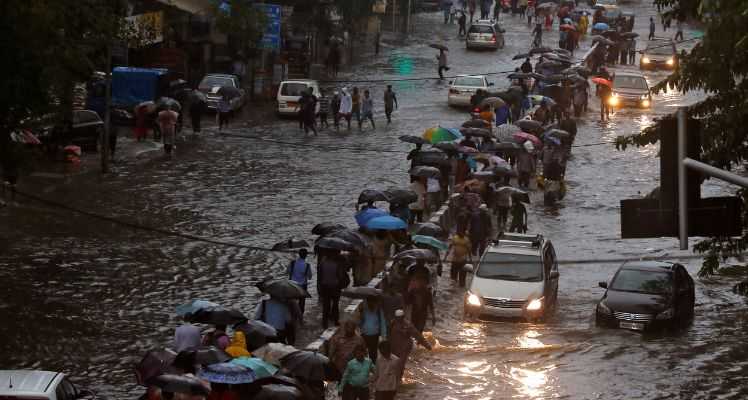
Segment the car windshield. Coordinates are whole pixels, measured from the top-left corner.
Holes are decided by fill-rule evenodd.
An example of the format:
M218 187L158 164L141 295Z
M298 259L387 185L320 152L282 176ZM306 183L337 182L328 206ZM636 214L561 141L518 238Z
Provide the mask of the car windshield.
M647 90L648 88L645 78L637 76L621 76L619 75L614 77L614 88L621 88L636 89Z
M671 44L667 43L655 43L649 45L645 51L645 53L655 55L673 55L674 52Z
M611 284L610 290L654 294L666 294L671 292L672 284L671 274L667 272L651 271L632 269L621 269L618 273Z
M209 76L204 77L199 86L202 87L209 87L207 88L227 86L234 87L234 83L233 79L227 77Z
M454 80L453 86L481 87L485 86L483 78L469 77L459 77Z
M480 263L475 275L481 278L502 280L532 282L537 282L542 280L542 272L543 266L539 256L493 253L487 253Z
M473 33L490 34L494 33L492 27L487 25L472 25L469 30L469 33Z
M301 96L302 92L307 90L308 85L301 83L284 83L281 89L281 95L286 96Z

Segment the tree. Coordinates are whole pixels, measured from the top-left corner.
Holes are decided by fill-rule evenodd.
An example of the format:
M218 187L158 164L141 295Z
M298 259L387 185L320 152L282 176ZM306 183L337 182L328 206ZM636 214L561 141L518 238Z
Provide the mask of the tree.
M666 8L665 17L678 20L693 19L703 24L705 33L689 53L682 51L679 56L679 68L652 89L657 93L669 89L683 92L702 91L707 94L706 98L687 108L688 115L701 120L701 160L721 169L732 169L742 166L748 157L748 98L748 2L740 0L654 0L658 8ZM716 273L719 267L719 261L731 256L737 256L748 248L748 230L744 229L743 235L739 237L713 237L697 243L695 251L705 254L705 260L698 275L705 276ZM658 142L663 128L663 120L659 120L639 134L617 138L616 145L619 149L625 149L628 145L643 146ZM748 192L740 189L736 194L743 200L744 210L748 210ZM742 219L744 228L748 223L748 212ZM736 287L745 288L748 284L748 280ZM675 118L671 115L664 118Z
M238 49L243 53L245 57L253 52L256 44L262 37L267 20L264 14L253 6L252 2L244 0L234 1L224 1L213 3L213 13L217 29L224 34L232 36L237 41Z

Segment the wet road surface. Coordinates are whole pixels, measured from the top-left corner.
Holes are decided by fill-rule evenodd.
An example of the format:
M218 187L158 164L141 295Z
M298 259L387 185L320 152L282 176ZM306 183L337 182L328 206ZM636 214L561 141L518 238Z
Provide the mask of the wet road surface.
M133 398L141 393L134 383L132 366L148 349L169 344L176 323L173 307L194 298L206 298L252 313L260 294L253 284L267 275L280 275L287 261L274 255L133 230L68 212L32 204L0 210L0 292L4 298L0 307L0 357L3 368L39 368L66 371L107 398ZM144 164L120 165L110 180L91 178L73 186L38 187L48 198L128 221L248 245L268 246L289 236L308 237L312 225L326 220L351 225L355 199L362 189L407 185L405 157L410 147L396 140L401 134L419 134L430 125L457 126L467 117L464 111L446 107L446 81L395 81L393 85L401 104L392 125L386 127L380 101L385 83L358 84L372 89L377 105L377 130L324 131L317 137L304 137L294 120L272 120L260 126L230 128L231 134L259 136L279 142L210 135L179 147L175 163L160 159ZM440 346L434 353L417 352L401 397L486 399L519 398L627 399L632 398L745 398L748 387L743 380L748 367L746 303L729 291L730 281L697 280L696 322L683 332L655 337L593 328L592 314L596 300L603 294L596 282L609 279L617 264L565 264L561 267L560 302L556 315L546 324L506 323L465 323L462 318L462 292L445 281L436 304L441 309L434 335ZM531 206L530 228L552 239L560 259L679 255L676 239L620 240L618 200L646 193L657 185L657 147L616 151L610 144L576 148L568 167L569 193L558 207ZM449 43L451 74L513 70L520 63L510 57L529 48L529 28L518 19L505 18L507 48L496 52L467 52L456 36L456 25L444 30L437 13L416 17L416 33L406 43L386 41L380 56L339 79L397 79L435 75L435 52L427 44L439 40ZM617 135L634 133L674 107L699 98L671 93L656 96L653 111L619 111L607 123L600 123L595 102L580 127L576 145L610 141ZM651 6L637 6L637 31L645 35ZM705 194L723 193L726 187L710 182L703 186ZM312 301L307 325L317 327L317 303ZM490 76L499 88L509 84L502 75ZM666 74L647 73L651 85ZM556 32L543 35L546 44L555 39ZM692 261L688 267L694 277L699 263ZM312 339L311 328L301 339Z

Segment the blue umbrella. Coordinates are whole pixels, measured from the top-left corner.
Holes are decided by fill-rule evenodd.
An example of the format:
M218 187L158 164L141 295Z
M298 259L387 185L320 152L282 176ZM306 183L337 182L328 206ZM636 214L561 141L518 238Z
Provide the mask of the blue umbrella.
M549 135L544 135L544 140L548 142L550 142L558 146L562 143L561 142L560 139L556 138L555 136Z
M371 219L365 224L364 228L371 230L395 230L406 229L407 225L402 219L395 217L387 215L388 216L382 216Z
M429 246L436 249L445 251L448 250L448 245L444 242L435 238L430 236L420 235L415 235L412 237L412 241L417 244L421 244Z
M275 375L278 370L278 368L267 362L262 359L254 357L240 357L232 360L231 363L239 365L247 368L253 371L258 379Z
M609 29L609 25L605 23L601 22L599 22L593 25L593 29L597 30L601 30L606 31Z
M367 208L362 210L355 214L355 219L359 226L364 227L369 220L377 217L386 216L390 214L386 211L378 208Z
M176 313L181 316L189 314L193 314L202 309L211 308L218 308L222 307L219 304L208 301L202 300L193 300L192 302L185 304L176 307Z
M455 135L456 137L455 141L459 141L460 139L464 138L464 135L461 133L459 128L444 128L446 129Z
M228 362L224 363L209 365L198 374L198 377L213 383L217 383L234 385L250 383L257 379L255 372L243 366Z

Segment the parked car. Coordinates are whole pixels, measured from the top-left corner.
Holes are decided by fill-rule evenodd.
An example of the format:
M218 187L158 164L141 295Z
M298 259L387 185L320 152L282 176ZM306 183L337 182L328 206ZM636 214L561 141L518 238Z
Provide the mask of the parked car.
M71 129L67 129L54 119L53 115L45 116L41 120L31 123L37 127L31 127L32 131L36 133L38 138L44 145L51 146L64 146L68 144L74 144L87 149L96 149L103 134L104 130L104 123L98 114L91 110L74 110Z
M448 106L471 106L471 97L475 94L478 89L488 90L488 88L494 84L488 82L486 76L482 75L459 75L452 81L450 83L448 94Z
M220 92L222 87L228 87L231 93L229 97L231 98L230 102L232 111L240 109L246 101L246 95L245 90L241 87L239 79L236 75L224 74L207 74L201 81L198 86L198 90L206 94L207 98L207 108L213 110L217 109L218 103L222 95Z
M678 63L676 45L671 39L655 39L648 41L647 45L640 58L640 69L644 70L649 69L653 70L664 69L675 69Z
M88 391L80 390L62 373L46 371L26 370L0 370L0 400L76 400L92 394Z
M609 105L614 108L632 107L643 108L649 108L652 104L652 96L645 76L638 72L618 71L613 78L612 96L608 100Z
M690 321L694 314L695 289L693 280L684 267L679 264L649 261L625 263L618 270L609 283L600 281L599 286L607 290L596 306L596 325L601 326L641 331L680 324Z
M499 49L504 47L504 38L503 34L505 30L501 28L497 22L488 20L478 20L471 25L468 29L466 37L466 47L468 50L473 49Z
M310 88L312 88L314 96L320 97L320 90L318 82L314 80L289 80L281 82L277 94L277 114L283 116L296 116L298 113L299 100L301 97L302 92L306 91ZM317 113L319 110L319 103L317 106Z
M557 301L559 273L556 255L552 243L541 235L516 234L502 233L486 250L470 278L464 304L464 312L467 318L487 316L494 317L519 318L532 321L544 318L555 310Z

